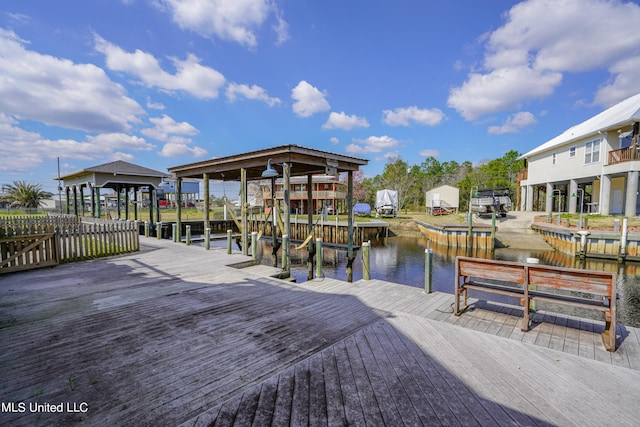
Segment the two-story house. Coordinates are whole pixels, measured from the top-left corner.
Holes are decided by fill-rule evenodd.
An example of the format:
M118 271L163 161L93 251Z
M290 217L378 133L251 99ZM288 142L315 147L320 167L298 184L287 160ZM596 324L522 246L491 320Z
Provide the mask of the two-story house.
M520 175L520 209L528 211L599 213L603 215L637 216L640 212L639 186L640 157L638 142L638 128L640 121L640 94L638 94L571 128L520 157L526 161L527 169Z
M333 175L314 175L312 178L312 202L311 211L314 213L322 213L325 207L329 213L346 212L346 207L347 187L345 183L339 181L338 177ZM301 176L295 176L290 178L290 199L292 212L296 212L300 214L304 214L309 213L307 184L308 185L307 177ZM284 183L282 179L276 180L276 200L280 201L284 200ZM267 184L263 186L263 197L265 205L265 212L268 212L270 207L270 188Z

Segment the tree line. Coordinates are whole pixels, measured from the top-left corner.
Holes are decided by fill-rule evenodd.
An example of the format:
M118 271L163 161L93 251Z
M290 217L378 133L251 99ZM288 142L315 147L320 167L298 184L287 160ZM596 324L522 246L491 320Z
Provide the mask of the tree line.
M444 185L456 186L460 191L460 198L459 202L460 210L468 207L470 192L475 189L492 188L509 188L511 197L514 203L518 188L518 173L524 170L524 160L518 160L520 153L514 150L510 150L501 158L483 161L474 166L472 162L440 161L433 157L428 157L420 164L411 165L399 157L388 160L383 173L372 178L365 178L362 172L356 173L354 177L354 199L375 206L376 191L383 189L397 190L400 209L421 210L426 207L425 193L434 188Z

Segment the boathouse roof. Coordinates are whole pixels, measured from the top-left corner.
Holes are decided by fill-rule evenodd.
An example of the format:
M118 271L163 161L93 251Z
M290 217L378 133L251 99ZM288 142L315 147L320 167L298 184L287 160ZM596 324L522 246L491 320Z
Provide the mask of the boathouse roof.
M207 173L210 179L227 180L240 180L240 171L244 168L247 172L247 179L260 179L269 159L272 165L287 163L291 165L290 170L291 176L314 174L327 174L327 168L335 168L337 173L359 170L359 166L368 165L368 160L330 152L294 145L284 145L276 147L202 161L168 168L169 172L173 173L176 177L189 178L202 178L203 173Z

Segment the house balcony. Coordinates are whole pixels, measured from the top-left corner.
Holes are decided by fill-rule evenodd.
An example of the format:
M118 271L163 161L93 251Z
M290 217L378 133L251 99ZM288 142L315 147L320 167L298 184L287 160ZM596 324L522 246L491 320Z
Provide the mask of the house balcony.
M609 151L608 156L608 161L607 165L611 165L637 160L639 157L636 150L633 149L633 145L629 147L627 147Z
M523 171L518 172L518 182L520 182L528 179L528 169L521 170Z
M330 200L335 199L342 200L346 199L347 194L346 191L312 191L312 198L315 200ZM307 200L307 191L290 191L290 200ZM276 191L276 199L280 200L284 199L284 191Z

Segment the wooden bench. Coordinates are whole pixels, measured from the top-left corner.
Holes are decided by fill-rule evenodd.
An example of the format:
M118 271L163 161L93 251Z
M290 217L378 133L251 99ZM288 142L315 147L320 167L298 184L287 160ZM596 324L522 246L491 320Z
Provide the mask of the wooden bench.
M524 314L521 326L522 331L528 331L530 326L531 301L539 301L598 311L604 313L606 325L602 337L605 348L610 351L616 351L616 288L617 278L615 273L503 261L490 260L458 256L455 262L455 302L454 315L459 316L467 307L467 295L468 289L519 298ZM462 309L460 302L461 296L463 300Z

